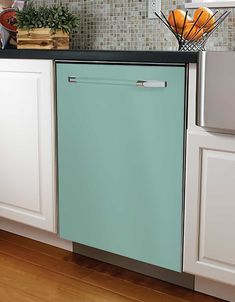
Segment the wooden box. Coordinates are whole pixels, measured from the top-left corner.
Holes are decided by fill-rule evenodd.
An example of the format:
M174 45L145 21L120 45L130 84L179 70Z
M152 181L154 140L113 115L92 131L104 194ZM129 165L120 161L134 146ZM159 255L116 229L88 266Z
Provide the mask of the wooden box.
M69 34L66 33L61 30L56 32L57 33L52 33L50 28L37 28L32 30L28 30L18 29L17 36L17 49L69 49Z

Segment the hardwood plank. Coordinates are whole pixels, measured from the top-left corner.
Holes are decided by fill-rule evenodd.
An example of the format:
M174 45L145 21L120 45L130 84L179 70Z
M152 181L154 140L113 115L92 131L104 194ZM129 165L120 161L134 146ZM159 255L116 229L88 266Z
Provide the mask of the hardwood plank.
M133 284L142 288L152 289L152 290L174 296L187 301L194 302L220 302L224 300L219 299L203 294L163 281L150 277L125 269L109 264L92 259L76 254L72 254L68 257L72 257L67 261L72 261L79 264L79 266L83 266L91 268L100 274L101 280L103 275L110 276L114 283L120 280ZM90 279L91 284L93 275L89 275L87 280ZM97 278L95 276L95 283L97 282ZM107 286L107 281L105 285L99 285L102 286Z
M86 257L75 254L19 236L13 234L0 231L0 248L1 252L34 264L38 265L47 269L70 277L76 279L85 281L86 283L136 299L141 297L141 301L150 301L158 296L158 298L164 295L168 295L174 298L183 299L184 301L201 302L217 302L222 300L198 293L149 277L108 264Z
M225 300L220 299L193 291L186 289L182 287L173 285L168 283L162 284L160 280L152 280L148 278L141 278L143 279L136 283L145 287L149 287L155 290L159 291L163 291L170 295L173 295L181 298L187 301L192 302L221 302L225 301Z
M0 281L0 302L11 302L15 301L20 302L45 302L47 301L41 298L40 299L36 297L32 294L26 293L24 291L16 289L14 286L14 284L9 285L3 284Z
M93 272L91 269L85 267L79 266L75 263L64 261L59 260L61 259L54 258L46 254L41 253L36 251L32 252L32 251L26 248L22 247L19 248L16 244L0 239L0 253L4 255L8 255L13 257L24 261L44 268L49 271L56 272L68 276L72 276L77 279L79 279Z
M30 263L35 264L54 272L68 276L73 278L82 280L89 284L114 292L118 294L143 301L155 302L157 300L165 302L169 301L169 298L166 294L154 291L154 290L142 287L120 279L115 280L115 277L114 277L94 271L86 267L79 266L78 264L70 262L62 262L43 254L35 253L22 247L19 250L15 244L15 243L8 242L0 239L0 253L4 255L9 255ZM176 297L171 297L172 302L177 302L184 301ZM93 275L89 278L90 277L85 278L88 275Z
M108 289L116 293L121 293L121 294L136 300L152 302L160 301L163 302L185 302L187 301L168 294L153 290L153 289L140 286L129 282L99 273L93 273L88 276L83 278L83 280L93 285L106 289Z
M51 257L69 263L69 262L86 268L98 270L103 271L103 266L107 266L116 267L103 262L80 255L72 253L72 252L62 249L43 243L21 236L8 232L0 230L0 240L4 240L10 244L13 244L19 246L12 249L14 255L15 251L16 252L15 256L20 257L20 253L25 258L23 253L21 253L19 248L27 249L33 252L50 256ZM34 263L40 265L41 260L39 255L39 264L34 258L33 261ZM31 258L29 256L28 260ZM35 253L32 255L36 255ZM44 259L44 257L41 258Z
M115 266L110 265L103 262L80 255L72 253L72 252L56 247L47 244L34 240L18 235L8 232L1 230L0 231L0 240L3 240L22 248L26 248L32 251L34 251L41 254L44 254L57 259L78 264L83 267L95 269L99 269L100 266L102 271L103 264L104 265L115 267Z
M29 294L32 293L39 299L48 301L65 302L102 302L106 301L111 302L129 302L140 301L125 297L103 289L85 283L47 270L23 261L0 253L1 283L7 286L13 283L15 288ZM10 292L9 294L12 300L13 302L13 297Z
M61 259L67 259L65 258L71 256L72 253L69 251L52 246L38 241L34 240L21 236L8 232L1 230L0 231L0 239L16 244L20 247L22 247L48 255L54 258Z

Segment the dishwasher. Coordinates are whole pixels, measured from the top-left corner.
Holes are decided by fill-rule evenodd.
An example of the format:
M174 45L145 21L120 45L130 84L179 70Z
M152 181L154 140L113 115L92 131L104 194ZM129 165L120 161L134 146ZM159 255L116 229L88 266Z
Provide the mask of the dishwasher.
M185 115L185 66L164 66L105 63L57 62L56 66L57 82L58 163L59 231L61 237L91 247L179 272L182 270L183 220L183 198Z

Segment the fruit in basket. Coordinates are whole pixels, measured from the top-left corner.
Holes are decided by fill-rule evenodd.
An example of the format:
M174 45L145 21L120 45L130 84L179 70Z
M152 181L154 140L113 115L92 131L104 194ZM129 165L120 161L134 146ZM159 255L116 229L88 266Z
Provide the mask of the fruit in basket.
M200 27L199 27L193 23L190 23L186 24L186 25L184 29L183 34L184 39L189 40L195 41L200 39L202 37L203 33L203 29L200 30Z
M175 11L171 11L170 15L168 16L168 20L169 24L173 27L177 27L177 29L179 32L181 28L182 29L184 25L184 20L185 22L185 25L190 22L192 22L192 20L188 15L187 18L186 16L186 12L182 10L178 9L173 10ZM187 19L185 20L185 16L186 18Z
M206 7L200 7L195 11L194 16L194 21L198 27L201 27L205 25L205 27L204 28L209 31L213 29L214 28L215 18L212 16L214 15L213 11Z
M220 25L229 15L232 11L225 11L221 14L217 14L220 11L216 11L214 14L211 10L204 8L200 8L195 15L193 20L188 17L188 11L184 12L185 11L179 10L171 11L167 18L161 10L161 14L157 14L158 17L168 29L174 36L178 43L179 49L181 51L196 51L205 50L206 43L211 33L215 31ZM199 26L198 22L203 13L204 22L203 26ZM215 15L219 16L215 19ZM197 15L199 12L199 18Z
M182 29L180 28L172 27L172 29L173 29L175 33L180 34L182 33Z

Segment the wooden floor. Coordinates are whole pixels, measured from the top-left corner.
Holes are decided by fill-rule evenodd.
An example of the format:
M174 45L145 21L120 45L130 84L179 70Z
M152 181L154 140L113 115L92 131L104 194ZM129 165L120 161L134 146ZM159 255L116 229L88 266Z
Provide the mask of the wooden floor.
M64 302L74 301L79 302L132 302L136 301L157 302L202 302L223 301L218 299L201 294L148 277L82 256L76 255L70 252L5 232L0 230L0 302L45 302L49 301Z

